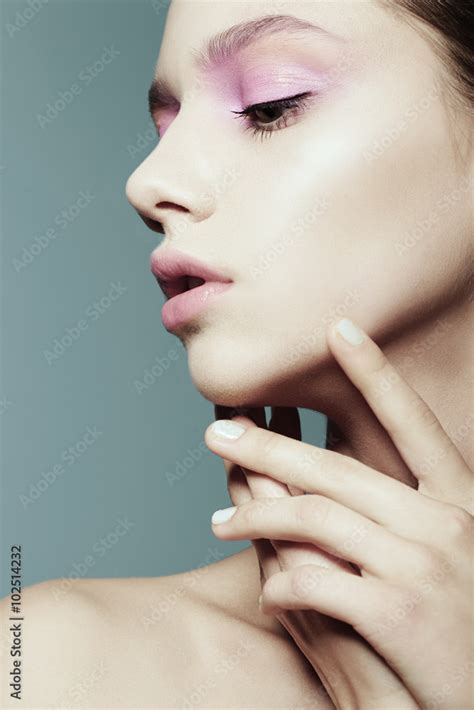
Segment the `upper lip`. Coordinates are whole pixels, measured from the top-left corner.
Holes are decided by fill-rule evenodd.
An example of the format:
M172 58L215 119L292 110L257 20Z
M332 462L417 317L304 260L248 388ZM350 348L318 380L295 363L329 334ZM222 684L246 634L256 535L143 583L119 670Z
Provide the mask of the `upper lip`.
M185 253L169 247L153 251L150 258L150 267L165 295L170 298L188 290L198 284L190 285L189 278L202 279L202 282L231 282L232 280L223 273Z

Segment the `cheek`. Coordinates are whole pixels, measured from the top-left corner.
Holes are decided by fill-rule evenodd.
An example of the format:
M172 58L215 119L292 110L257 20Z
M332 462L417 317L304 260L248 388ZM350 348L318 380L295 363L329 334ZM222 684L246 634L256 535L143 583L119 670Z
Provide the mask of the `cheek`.
M356 86L294 126L280 131L265 141L244 142L239 155L239 179L222 201L223 214L239 216L233 232L239 239L227 246L242 278L239 307L246 317L236 330L243 336L259 338L263 332L271 345L283 350L310 329L318 329L337 318L349 315L374 330L399 322L405 325L417 318L438 299L444 298L459 270L459 255L449 256L456 238L446 239L446 234L459 235L458 209L436 208L458 183L445 117L439 103L432 99L426 111L420 102L431 84L410 86L408 76L399 95L376 81L364 92ZM421 235L412 248L401 251L400 244L411 243L415 234ZM412 111L398 129L408 106ZM380 153L372 150L382 144Z
M401 119L398 104L388 105L361 124L350 121L351 114L363 115L363 108L352 97L347 106L340 105L332 115L320 116L299 126L298 143L290 130L271 138L276 144L267 143L271 161L262 160L262 170L249 176L255 207L252 223L246 225L246 233L258 237L250 243L247 270L255 275L253 288L265 290L271 297L266 307L270 311L272 302L293 304L292 324L296 327L305 319L308 301L316 318L326 317L345 302L349 292L359 294L359 303L380 322L398 312L403 319L424 310L433 299L443 297L443 289L455 279L460 259L449 257L454 242L445 238L447 233L459 233L459 206L446 207L446 199L462 182L456 172L441 107L433 102L429 111L421 111L396 132L387 130ZM382 143L384 136L391 136L379 154L370 153L369 148ZM447 264L453 265L455 273L447 274Z

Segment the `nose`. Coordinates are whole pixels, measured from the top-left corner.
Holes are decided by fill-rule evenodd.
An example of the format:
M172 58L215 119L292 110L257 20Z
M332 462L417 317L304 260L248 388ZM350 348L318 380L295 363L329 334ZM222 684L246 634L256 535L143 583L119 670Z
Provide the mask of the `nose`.
M125 189L127 198L147 225L153 230L170 236L192 224L197 223L209 218L215 210L215 201L212 194L212 173L210 158L196 134L189 127L173 125L167 129L166 136L161 139L156 147L128 178ZM178 123L179 117L173 122Z

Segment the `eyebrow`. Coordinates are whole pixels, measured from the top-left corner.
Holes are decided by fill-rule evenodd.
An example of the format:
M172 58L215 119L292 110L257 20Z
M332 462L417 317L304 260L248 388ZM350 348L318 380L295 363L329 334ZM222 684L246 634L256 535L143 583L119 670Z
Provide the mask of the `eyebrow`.
M203 49L191 51L196 67L203 73L223 64L239 52L261 39L282 32L295 34L302 33L311 33L341 39L332 33L308 21L289 15L272 15L237 24L211 37L206 43ZM177 101L168 82L163 78L158 77L153 80L148 93L149 110L152 115L156 110L177 105Z

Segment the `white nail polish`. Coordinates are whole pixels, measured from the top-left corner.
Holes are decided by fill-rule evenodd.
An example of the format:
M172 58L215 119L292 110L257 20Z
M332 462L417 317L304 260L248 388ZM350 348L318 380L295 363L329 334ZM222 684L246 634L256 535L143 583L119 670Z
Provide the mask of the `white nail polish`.
M212 516L211 521L213 524L217 524L221 523L226 522L233 516L236 511L237 507L235 506L224 509L220 509L214 512Z
M350 320L346 318L344 318L337 323L336 328L340 335L350 344L355 346L360 344L364 341L366 337L364 332Z
M245 431L245 427L236 422L229 420L216 420L211 426L212 432L216 435L221 438L234 440L240 437Z

